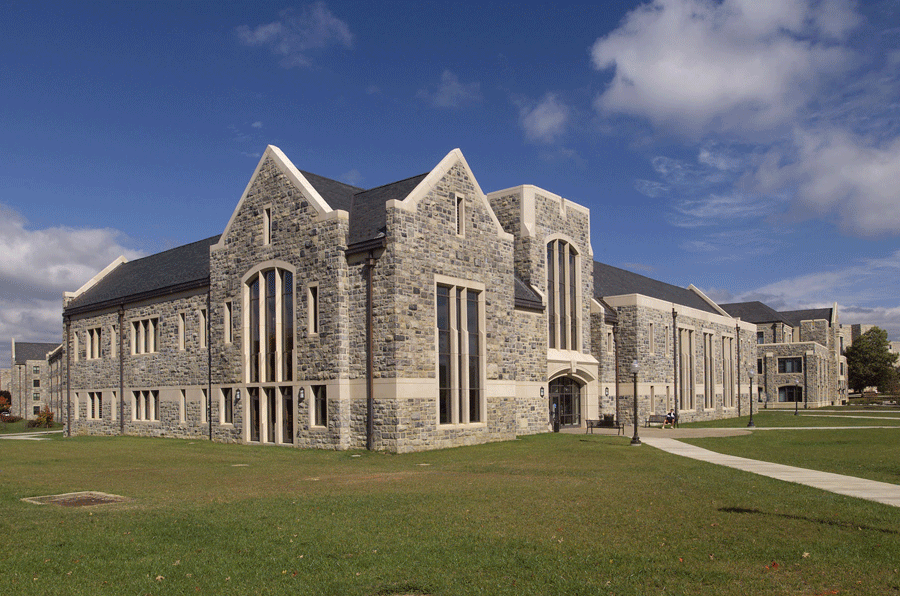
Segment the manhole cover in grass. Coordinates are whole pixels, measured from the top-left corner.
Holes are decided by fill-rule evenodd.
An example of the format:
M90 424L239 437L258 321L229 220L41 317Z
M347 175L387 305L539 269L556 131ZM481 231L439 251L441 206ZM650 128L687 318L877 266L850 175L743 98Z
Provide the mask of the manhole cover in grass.
M126 501L128 499L121 496L92 491L84 491L79 492L24 498L22 500L29 503L40 505L51 504L69 507L82 507Z

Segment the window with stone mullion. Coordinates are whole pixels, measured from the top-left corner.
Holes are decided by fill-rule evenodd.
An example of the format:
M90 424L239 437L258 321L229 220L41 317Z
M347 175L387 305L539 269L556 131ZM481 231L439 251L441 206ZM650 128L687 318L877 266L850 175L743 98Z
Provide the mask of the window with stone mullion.
M436 311L438 342L438 420L440 424L463 424L480 422L482 417L482 366L480 293L463 287L438 285L436 293Z

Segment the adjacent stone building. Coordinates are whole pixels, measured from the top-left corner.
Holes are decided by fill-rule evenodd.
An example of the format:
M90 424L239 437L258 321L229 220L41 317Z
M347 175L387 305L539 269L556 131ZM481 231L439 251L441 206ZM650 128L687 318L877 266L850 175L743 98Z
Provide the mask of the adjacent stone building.
M9 390L12 396L10 412L23 418L34 418L45 406L52 410L55 406L51 389L51 373L48 361L48 354L61 346L57 343L47 343L17 342L12 338L11 343L11 365L9 380Z
M843 353L846 336L839 325L837 304L829 308L778 312L759 301L720 305L728 312L756 325L758 391L757 400L762 408L811 408L841 404L847 400L847 365Z
M736 370L756 354L738 357L740 337L748 331L693 288L680 297L604 292L590 245L590 210L547 191L528 185L484 194L460 150L451 151L432 171L373 189L363 189L298 170L279 149L269 146L265 152L221 235L130 262L121 257L64 300L65 347L62 358L69 373L67 424L71 433L198 437L224 441L338 449L365 448L402 452L497 441L549 430L553 411L569 427L617 410L616 362L620 381L629 377L624 365L635 355L653 373L643 380L641 415L664 410L664 386L681 405L683 419L737 415L742 391ZM644 353L646 323L658 325L659 352ZM618 324L623 339L611 358L601 338ZM707 358L708 381L701 391L697 355ZM663 329L675 310L677 317L671 347ZM703 353L700 336L710 330L714 340ZM698 407L697 391L712 392L709 401ZM675 357L683 359L685 373L673 366Z

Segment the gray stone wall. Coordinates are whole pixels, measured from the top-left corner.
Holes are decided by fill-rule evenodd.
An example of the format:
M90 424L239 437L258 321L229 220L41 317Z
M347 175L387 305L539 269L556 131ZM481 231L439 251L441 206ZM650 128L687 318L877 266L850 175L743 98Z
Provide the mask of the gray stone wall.
M835 381L832 377L832 360L829 350L816 342L796 342L787 344L768 344L758 346L758 357L762 362L763 372L758 380L759 384L763 391L763 408L794 408L794 402L779 402L779 388L786 386L800 386L803 390L803 401L798 407L820 407L831 404L835 397ZM802 372L778 373L778 360L787 358L797 358L801 360Z

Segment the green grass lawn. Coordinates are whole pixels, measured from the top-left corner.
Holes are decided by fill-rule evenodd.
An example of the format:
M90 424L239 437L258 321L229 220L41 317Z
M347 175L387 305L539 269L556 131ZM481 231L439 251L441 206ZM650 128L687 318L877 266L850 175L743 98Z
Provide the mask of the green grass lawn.
M763 410L758 412L754 410L753 418L756 427L818 427L853 426L900 426L900 411L896 410L889 412L860 412L855 408L846 408L830 410L818 409L805 411L799 410L798 415L794 415L793 410ZM749 420L749 414L741 417L680 424L681 428L739 428L746 427Z
M721 438L684 439L684 441L716 452L794 466L848 475L896 484L900 484L900 429L864 429L840 430L757 431L749 435Z
M675 456L646 446L630 447L628 437L547 434L502 443L406 455L312 451L179 440L89 437L0 443L0 594L379 594L791 594L897 594L900 589L900 510ZM131 502L83 508L31 505L20 498L90 489L126 496Z
M60 430L64 428L64 425L60 423L53 423L52 428L26 428L25 426L26 420L21 420L16 422L4 422L0 421L0 434L9 434L26 433L53 430Z

